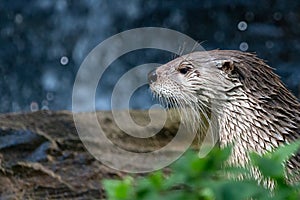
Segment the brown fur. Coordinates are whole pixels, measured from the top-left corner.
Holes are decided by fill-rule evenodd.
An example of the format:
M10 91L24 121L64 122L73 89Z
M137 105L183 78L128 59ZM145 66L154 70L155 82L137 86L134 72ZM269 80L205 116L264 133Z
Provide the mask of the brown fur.
M231 162L233 163L243 165L248 162L248 152L255 151L260 154L270 151L278 146L295 140L300 138L300 104L297 99L285 86L280 79L264 61L258 58L253 54L238 51L222 50L195 52L179 57L160 67L156 71L149 75L150 87L156 96L174 105L184 109L188 108L193 109L191 113L186 115L188 121L193 124L202 124L199 112L204 113L211 109L213 104L216 108L218 125L218 133L221 147L230 144L234 144ZM298 153L288 164L289 168L299 172L300 166L300 157ZM209 121L209 114L207 114L207 120Z

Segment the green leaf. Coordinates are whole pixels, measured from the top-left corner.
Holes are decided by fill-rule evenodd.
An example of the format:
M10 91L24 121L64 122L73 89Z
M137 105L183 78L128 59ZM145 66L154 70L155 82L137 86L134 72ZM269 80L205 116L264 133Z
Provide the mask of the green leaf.
M290 158L292 155L292 154L297 152L298 149L299 151L300 145L300 141L295 141L297 142L293 142L287 145L282 146L278 147L275 151L271 153L271 159L276 160L280 162L283 162Z
M158 171L150 175L149 176L148 178L151 184L154 188L158 190L161 189L162 189L163 185L164 179L163 175L161 171Z
M260 156L254 153L250 153L250 163L247 169L229 166L224 164L230 156L231 151L230 147L223 149L213 149L205 158L199 158L196 152L192 151L187 152L171 166L172 170L170 174L166 175L161 171L154 172L143 178L135 178L133 183L133 178L127 177L123 180L107 180L103 182L104 187L106 191L108 199L119 200L150 200L154 199L161 200L200 199L202 200L225 199L237 200L242 199L256 199L260 200L267 199L272 199L277 200L282 199L297 200L300 195L300 184L288 184L285 179L284 167L283 162L287 160L300 146L300 142L294 142L292 144L280 147L273 152ZM276 182L276 186L271 192L262 186L258 185L257 181L250 177L250 169L254 167L258 167L264 176L272 178ZM234 179L241 176L246 178L240 180Z
M275 178L279 178L284 176L284 167L280 161L269 158L265 156L263 157L255 153L251 153L250 156L250 158L253 164L258 167L258 168L261 172L263 176L268 177Z
M259 168L263 175L269 177L277 179L281 179L285 176L284 172L285 168L283 164L287 159L291 157L293 153L294 153L299 149L300 145L300 141L297 141L287 145L281 146L273 151L262 156L260 156L255 153L251 153L250 156L251 162Z
M232 180L221 180L214 182L210 183L212 189L213 189L215 196L216 194L216 199L224 199L224 200L228 199L232 200L249 199L253 198L256 199L265 199L269 196L269 192L268 190L264 188L259 186L256 181L252 180L242 180L238 181Z
M123 180L104 180L103 183L104 188L107 194L108 199L117 200L121 200L130 199L133 193L133 189L132 191L133 185L132 187L133 178L131 177L127 177Z
M160 200L199 200L199 198L195 192L196 191L191 191L179 190L175 191L177 190L173 191L170 191L167 193L161 196ZM154 200L159 200L157 199L156 199Z

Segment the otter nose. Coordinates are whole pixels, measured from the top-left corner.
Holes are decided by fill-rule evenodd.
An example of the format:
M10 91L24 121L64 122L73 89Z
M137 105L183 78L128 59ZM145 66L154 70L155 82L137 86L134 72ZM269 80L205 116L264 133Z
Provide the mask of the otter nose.
M148 73L148 80L150 84L151 84L157 80L157 78L156 69L153 70Z

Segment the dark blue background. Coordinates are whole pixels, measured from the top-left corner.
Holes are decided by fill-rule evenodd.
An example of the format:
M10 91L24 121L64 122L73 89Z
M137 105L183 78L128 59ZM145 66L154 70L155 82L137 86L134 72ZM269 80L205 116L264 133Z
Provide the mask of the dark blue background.
M92 0L24 0L9 1L1 0L0 5L0 112L27 111L41 109L71 109L71 100L72 88L76 73L85 56L99 43L109 37L122 31L134 28L149 26L170 28L181 32L202 43L203 47L207 49L240 49L255 52L277 70L277 72L295 95L299 95L300 75L300 1L254 1L250 0L242 1L181 1L160 1L156 0L146 1L122 1L108 0L104 1ZM97 109L110 109L110 93L117 78L130 68L143 63L156 62L165 63L174 56L152 50L136 51L129 55L125 55L112 65L117 66L122 66L122 70L108 70L107 80L102 80L104 85L98 90ZM152 102L151 97L147 89L143 87L132 97L132 108L142 109L150 106Z

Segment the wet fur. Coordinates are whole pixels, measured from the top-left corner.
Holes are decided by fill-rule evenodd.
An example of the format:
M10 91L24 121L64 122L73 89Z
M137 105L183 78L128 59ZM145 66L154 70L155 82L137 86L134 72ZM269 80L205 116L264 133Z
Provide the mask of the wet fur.
M248 161L248 152L255 151L260 154L270 151L280 145L299 139L300 135L300 104L297 99L285 86L280 79L264 61L256 57L254 54L237 51L221 50L207 51L195 52L179 57L160 67L156 70L157 80L150 84L150 88L159 99L164 103L180 108L183 117L187 123L189 123L193 130L205 127L210 129L210 134L212 133L217 136L221 146L234 145L231 161L234 164L245 165ZM299 172L300 166L300 154L294 156L288 163L289 168Z

